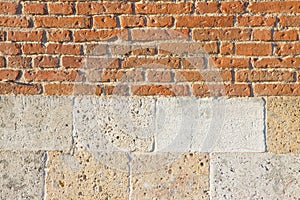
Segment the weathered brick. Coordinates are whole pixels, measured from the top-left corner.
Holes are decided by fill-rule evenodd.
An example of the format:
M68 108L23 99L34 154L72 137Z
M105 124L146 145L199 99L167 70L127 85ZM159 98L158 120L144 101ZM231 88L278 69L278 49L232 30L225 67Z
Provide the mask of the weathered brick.
M0 42L0 55L15 55L20 54L21 50L20 45L15 43L8 43Z
M269 43L236 43L235 48L236 46L236 53L237 55L254 56L258 56L271 55L272 51L272 45Z
M21 68L19 69L27 68L31 68L32 64L31 65L32 58L27 56L10 56L9 58L8 56L7 67L14 68Z
M296 30L276 30L278 31L274 31L273 39L275 40L290 41L294 41L298 40L298 31Z
M120 70L108 69L103 71L95 70L85 71L87 80L90 82L135 82L140 82L144 80L144 73L140 70Z
M30 23L29 24L29 19L25 17L13 16L0 16L0 27L16 27L25 28L29 27Z
M285 1L281 2L277 1L278 2L250 2L250 4L248 6L248 10L253 13L299 13L300 11L300 2L298 1Z
M176 19L176 26L179 27L186 27L190 28L199 27L229 27L233 26L233 24L234 20L232 16L178 16L174 19Z
M164 57L160 58L149 58L129 57L130 58L125 58L122 62L122 68L169 68L179 68L179 63L180 59L175 57L167 58Z
M222 42L220 45L220 54L223 55L233 55L234 51L234 44L230 42Z
M146 17L142 16L120 16L120 21L121 27L125 28L132 27L142 27L146 25Z
M260 84L255 84L254 87L254 94L257 96L299 96L300 94L300 84L266 84L262 83Z
M195 10L197 14L212 13L218 13L222 12L220 10L220 3L218 2L197 2L197 4Z
M221 4L220 11L221 9L222 13L231 14L240 13L238 14L243 13L247 10L246 9L245 2L237 1L233 2L221 2Z
M66 68L79 68L83 67L84 61L85 60L84 57L67 56L63 56L62 59L62 66Z
M226 28L222 29L193 29L192 35L193 33L193 39L198 40L249 40L250 38L250 29L246 29L230 28Z
M279 19L279 24L280 26L295 27L299 27L300 25L300 17L298 16L280 16Z
M16 80L18 77L20 73L20 71L16 70L5 69L1 69L0 72L0 80Z
M88 57L85 59L85 63L84 67L88 69L115 69L120 68L120 62L118 58L110 58L104 57L106 58L100 57Z
M56 54L73 55L79 55L81 54L82 46L77 44L48 44L46 48L46 53L51 54Z
M23 8L24 15L25 14L31 14L40 15L47 14L47 4L42 2L25 2Z
M44 31L8 31L7 34L7 39L10 41L26 41L37 42L41 42L43 37Z
M40 43L27 43L22 45L22 52L25 54L42 54L46 52L46 46L45 48L44 44Z
M19 95L36 95L41 94L42 90L40 89L42 88L40 84L29 84L15 83L5 82L1 82L0 85L0 94L7 94L12 95L10 94Z
M65 17L44 16L39 16L41 17L35 17L34 20L35 27L42 28L89 28L91 24L90 22L90 18L88 17L79 16Z
M57 84L53 83L55 84L45 84L44 87L44 91L45 95L50 95L61 96L72 95L74 91L74 85L72 84Z
M6 39L6 32L4 31L0 31L0 41L5 41Z
M299 55L300 53L300 43L296 42L298 43L277 43L275 48L275 52L277 55L284 56L295 55Z
M175 74L175 80L181 82L222 82L231 81L232 79L232 72L229 70L183 70L179 71L176 71Z
M210 61L211 61L213 66L215 66L219 68L248 68L250 64L250 59L244 58L225 57L224 57L212 57Z
M237 70L235 74L235 80L239 82L267 82L271 81L278 82L290 82L294 81L294 72L278 70L266 71L268 70Z
M44 82L59 81L75 81L77 77L78 74L77 71L73 71L57 70L46 70L34 71L30 70L32 71L26 71L24 74L24 79L25 77L26 81L32 82L46 81Z
M152 82L171 82L172 80L172 72L169 70L165 70L161 71L157 70L150 70L148 71L147 72L147 81Z
M116 38L128 39L128 32L125 30L121 30L115 29L117 30L79 30L75 31L74 36L75 43L76 42L93 41L97 41L110 40Z
M252 33L253 37L253 40L264 41L268 41L272 40L272 33L270 29L253 29Z
M6 66L6 62L5 57L0 56L0 68L2 68Z
M276 18L274 17L269 17L271 16L266 17L262 16L238 16L237 19L237 25L240 26L252 27L263 26L274 26L276 22Z
M47 41L54 42L70 42L72 38L72 32L68 30L57 30L53 29L55 30L47 30Z
M49 14L55 14L64 15L73 14L73 3L71 2L52 2L48 4L48 10Z
M37 56L34 60L34 67L37 68L55 68L59 67L59 59L58 57L50 56Z
M168 27L172 26L174 22L174 18L171 16L148 16L147 19L147 26L152 27Z
M129 2L78 2L77 5L77 14L83 14L87 15L96 14L127 14L132 13L132 4Z
M17 14L19 4L16 2L10 2L6 1L8 2L0 2L0 14Z
M197 56L203 56L203 54L208 53L217 53L218 51L218 47L216 42L188 42L182 41L184 42L163 42L158 44L158 46L159 54L166 55L175 55L182 56L187 54L188 55L197 55L193 57L195 58Z
M188 14L192 12L192 3L188 2L184 2L182 3L137 3L136 6L136 13L147 14Z
M135 85L131 86L131 91L133 95L144 96L162 95L165 96L188 96L189 94L189 87L186 85L156 85L152 84L154 85Z
M95 28L116 28L117 24L116 17L114 16L94 16L93 19L94 20L94 24L93 24Z
M254 59L254 67L261 68L294 68L300 65L300 58L295 57L286 57L284 58L258 58Z
M193 84L193 94L196 96L204 97L217 96L227 96L246 97L251 95L250 85L246 84L209 84L211 85L205 84Z

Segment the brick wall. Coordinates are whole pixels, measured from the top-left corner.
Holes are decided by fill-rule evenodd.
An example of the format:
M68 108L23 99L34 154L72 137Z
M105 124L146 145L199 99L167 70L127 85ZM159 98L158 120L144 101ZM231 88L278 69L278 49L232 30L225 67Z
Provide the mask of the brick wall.
M0 1L0 199L299 199L300 189L299 185L300 121L300 1L157 1L89 1L85 0L37 1Z

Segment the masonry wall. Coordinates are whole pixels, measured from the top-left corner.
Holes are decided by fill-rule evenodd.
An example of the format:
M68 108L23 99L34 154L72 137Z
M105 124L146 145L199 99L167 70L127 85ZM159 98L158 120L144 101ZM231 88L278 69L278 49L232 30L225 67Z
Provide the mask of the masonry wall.
M252 199L300 199L300 55L300 1L79 1L0 1L0 188L0 199Z

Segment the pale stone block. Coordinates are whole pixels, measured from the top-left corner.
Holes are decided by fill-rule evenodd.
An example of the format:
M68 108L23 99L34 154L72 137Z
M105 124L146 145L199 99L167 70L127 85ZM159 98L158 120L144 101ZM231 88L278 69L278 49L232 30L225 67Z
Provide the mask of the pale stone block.
M150 152L153 148L155 125L155 101L153 98L139 97L123 97L101 98L95 98L79 97L75 99L74 115L75 137L75 142L77 147L82 147L94 152L102 151L111 152L109 151L118 152L141 151Z
M268 152L281 153L300 153L300 97L268 97L267 100L267 148Z
M211 156L210 168L211 167L210 179L211 199L299 199L300 189L300 171L299 167L300 159L300 155L289 155L262 153L216 153Z
M264 126L264 103L262 99L258 98L241 98L227 99L223 98L215 99L210 98L204 99L198 99L187 97L181 98L159 98L157 102L157 120L156 147L155 151L162 152L183 152L190 151L213 152L223 151L236 152L260 152L265 151Z
M192 199L209 199L209 162L208 154L200 153L186 153L182 154L178 153L174 153L170 154L166 153L159 153L157 154L152 154L148 155L144 154L133 154L131 158L131 199L141 199L145 200L160 199L183 199L187 200Z
M114 199L127 200L129 197L129 161L127 156L123 154L113 153L112 152L108 155L104 156L106 160L102 160L96 155L87 151L79 151L72 155L59 152L48 152L48 159L46 167L46 199L57 200L63 200L76 199L85 200L108 199ZM110 163L108 158L113 158L117 160L121 166L127 166L127 170L123 171L118 169Z
M19 200L23 199L27 199L38 200L43 199L44 189L44 165L46 157L44 152L29 152L7 151L0 151L0 199L6 200L13 199Z
M31 96L21 96L17 97L11 96L0 96L0 149L13 150L27 149L28 150L70 150L72 143L72 98L68 97L53 97Z

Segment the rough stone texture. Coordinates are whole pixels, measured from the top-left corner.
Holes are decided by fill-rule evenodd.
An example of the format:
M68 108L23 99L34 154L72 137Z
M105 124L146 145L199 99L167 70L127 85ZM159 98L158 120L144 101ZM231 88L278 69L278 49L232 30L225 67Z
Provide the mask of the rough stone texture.
M152 98L143 98L136 97L132 98L126 97L96 98L78 97L75 101L74 114L75 140L77 147L82 147L96 152L101 151L139 151L148 152L152 150L154 141L153 137L155 129L155 100Z
M131 186L132 190L131 195L131 199L141 199L145 200L160 199L182 199L186 200L191 199L209 199L209 169L208 154L198 153L171 154L163 153L162 154L146 155L136 154L132 156L131 167Z
M100 159L89 151L78 151L75 155L65 154L58 152L49 152L48 161L46 167L47 174L46 181L46 193L47 191L46 199L57 200L82 199L86 200L107 199L117 199L124 200L129 198L129 189L128 185L129 175L129 171L128 166L125 172L115 168L115 166L110 165L109 160L105 161ZM111 158L116 158L124 167L128 159L124 155L110 154Z
M267 144L267 148L269 152L280 153L300 153L300 97L268 97L267 100Z
M17 97L9 96L0 96L0 149L13 150L25 149L30 150L69 150L72 142L72 99L68 97L52 97L30 96L21 96Z
M197 151L206 152L217 151L260 152L265 150L264 131L264 103L262 99L258 98L254 98L248 99L244 98L226 99L197 99L185 98L159 98L157 104L157 133L156 140L157 142L156 151L161 152L178 152Z
M6 151L0 151L0 199L14 199L18 200L25 199L39 200L43 198L44 188L44 172L45 154L42 152L28 152Z
M217 153L212 155L210 164L211 170L210 178L211 182L211 199L299 199L300 189L300 171L299 167L300 159L299 155L283 155L264 153Z

